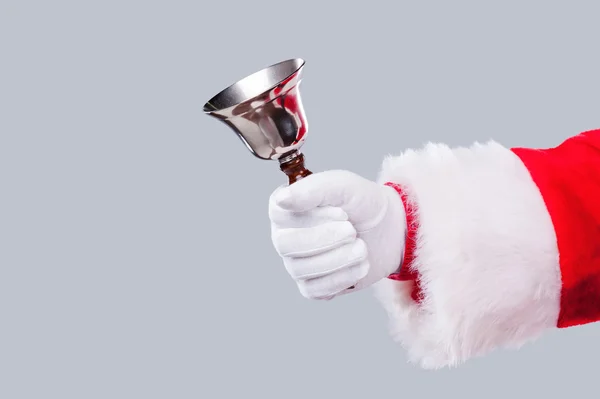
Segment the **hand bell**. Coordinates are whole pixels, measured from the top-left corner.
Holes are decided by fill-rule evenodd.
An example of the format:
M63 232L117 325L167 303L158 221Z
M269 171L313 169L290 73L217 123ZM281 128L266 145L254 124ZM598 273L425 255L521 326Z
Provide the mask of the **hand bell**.
M277 160L282 171L288 176L289 185L312 173L304 165L304 157L300 150L305 141L308 126L299 91L302 71L305 61L299 57L274 64L250 75L229 86L214 96L204 105L203 110L208 115L220 120L231 128L251 152L257 157L264 160Z

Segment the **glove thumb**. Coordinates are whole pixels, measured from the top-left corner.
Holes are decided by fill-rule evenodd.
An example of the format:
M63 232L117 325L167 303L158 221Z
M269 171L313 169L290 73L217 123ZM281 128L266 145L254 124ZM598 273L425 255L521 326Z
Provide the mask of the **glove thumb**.
M336 170L314 174L306 177L291 185L279 189L274 198L276 204L283 209L293 212L305 212L319 207L328 206L339 207L347 213L349 219L358 231L364 231L379 222L379 215L385 213L387 205L387 197L381 193L381 188L375 183L351 172L340 170Z

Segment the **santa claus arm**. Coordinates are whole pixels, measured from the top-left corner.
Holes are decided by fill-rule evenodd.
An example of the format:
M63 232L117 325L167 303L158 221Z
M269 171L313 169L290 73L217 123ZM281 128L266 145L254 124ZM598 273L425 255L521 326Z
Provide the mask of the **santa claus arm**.
M499 347L518 347L552 328L562 328L600 320L600 130L583 133L571 138L554 148L544 149L505 148L495 142L464 148L452 149L446 146L430 144L420 151L412 151L385 160L379 182L393 186L402 198L407 212L408 232L401 271L375 284L377 295L388 312L394 337L406 347L411 359L428 368L456 365L472 357L479 356Z

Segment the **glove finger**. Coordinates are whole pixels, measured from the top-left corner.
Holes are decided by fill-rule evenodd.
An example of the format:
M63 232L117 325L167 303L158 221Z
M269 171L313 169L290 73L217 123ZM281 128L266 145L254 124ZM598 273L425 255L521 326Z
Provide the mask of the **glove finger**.
M308 228L288 228L284 229L272 228L272 241L275 248L279 255L283 257L307 257L317 255L339 247L355 240L356 236L356 231L350 222L346 221L331 222Z
M369 268L369 264L366 259L356 265L341 270L332 274L312 279L299 281L297 284L302 295L307 298L312 299L328 300L345 290L367 275Z
M350 243L320 254L315 256L299 258L285 258L284 262L286 269L293 279L298 280L303 280L314 279L338 272L356 265L367 259L367 247L363 240L358 239Z
M269 217L272 223L279 228L301 228L314 227L327 222L336 221L345 221L349 219L347 215L340 207L329 207L331 206L320 207L304 212L294 212L286 210L273 203L269 205Z

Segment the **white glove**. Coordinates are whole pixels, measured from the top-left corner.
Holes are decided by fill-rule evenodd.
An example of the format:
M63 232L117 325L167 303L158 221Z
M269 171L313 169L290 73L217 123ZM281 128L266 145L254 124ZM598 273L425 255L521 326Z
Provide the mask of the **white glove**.
M406 226L404 208L400 196L393 188L375 183L348 171L328 171L311 175L289 186L283 186L276 189L270 197L269 206L273 243L288 272L297 284L302 295L311 299L331 299L335 296L362 289L388 276L400 267L404 249Z

